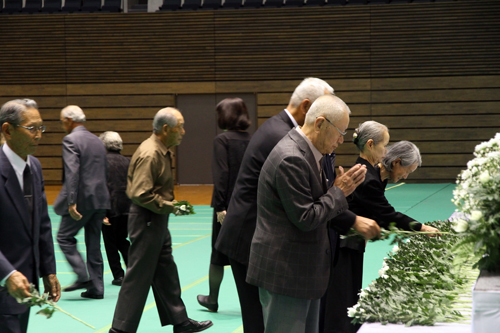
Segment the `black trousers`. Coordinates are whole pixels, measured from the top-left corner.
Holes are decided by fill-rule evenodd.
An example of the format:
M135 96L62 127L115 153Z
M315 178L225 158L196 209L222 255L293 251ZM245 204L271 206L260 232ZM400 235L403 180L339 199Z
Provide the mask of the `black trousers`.
M114 279L123 278L124 274L124 270L122 268L120 260L120 252L126 265L128 265L128 253L130 245L129 241L127 239L128 234L127 227L128 215L120 215L118 216L109 218L110 226L104 225L102 227L103 238L109 265L113 275Z
M323 314L322 318L323 329L320 333L354 333L358 331L361 325L357 324L351 324L352 318L347 316L347 308L354 306L358 301L359 297L358 294L362 286L363 259L364 253L357 250L342 247L338 249L339 253L337 264L331 271L329 284L326 295L322 298L321 311Z
M12 315L0 314L0 332L5 333L26 333L27 331L30 309L28 308L24 313L16 315Z
M243 325L245 333L264 333L264 322L262 308L259 297L259 287L246 283L247 266L229 258L238 293L240 303Z

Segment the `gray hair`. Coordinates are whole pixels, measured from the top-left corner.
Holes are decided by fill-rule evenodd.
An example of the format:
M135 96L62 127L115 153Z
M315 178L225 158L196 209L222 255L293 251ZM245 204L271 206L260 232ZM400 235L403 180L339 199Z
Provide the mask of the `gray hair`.
M121 151L123 148L123 142L121 137L117 132L111 131L107 131L103 133L99 136L99 137L108 151Z
M153 130L155 134L156 134L160 133L162 129L165 124L172 128L176 126L177 126L178 121L175 115L174 116L174 111L178 111L177 109L169 107L161 109L157 112L154 118L153 123Z
M348 114L351 114L351 111L347 105L341 99L336 96L330 95L323 95L314 102L309 109L306 114L306 119L304 123L310 126L315 122L317 117L325 117L332 122L335 122L343 118L346 109Z
M387 152L383 160L382 159L382 164L387 171L392 171L392 164L396 159L401 158L401 166L406 167L416 164L420 167L422 163L420 152L416 145L408 141L401 141L392 145L387 148Z
M30 99L17 99L6 102L1 108L0 111L0 126L7 122L13 125L19 125L22 121L22 115L26 110L30 109L34 109L38 110L38 105L34 100Z
M86 117L82 109L79 107L75 105L70 105L62 109L62 116L65 118L70 118L75 122L81 123L86 121Z
M329 93L333 95L334 94L334 90L328 83L321 79L317 78L306 78L296 87L291 97L289 104L295 107L299 106L301 102L305 99L309 99L312 103L321 96L325 95L325 89Z
M389 129L384 125L375 121L367 121L360 124L358 128L355 129L353 136L353 141L357 148L359 152L363 152L366 144L371 138L376 145L384 140L384 133Z

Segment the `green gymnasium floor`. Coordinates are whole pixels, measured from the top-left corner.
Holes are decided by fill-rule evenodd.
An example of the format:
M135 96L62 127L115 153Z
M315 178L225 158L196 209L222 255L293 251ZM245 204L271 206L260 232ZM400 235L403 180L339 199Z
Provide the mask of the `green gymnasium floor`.
M230 269L226 269L224 280L221 287L218 313L210 313L196 303L197 294L208 294L208 273L210 254L212 209L208 206L195 206L196 215L185 217L170 217L170 230L172 234L175 260L178 266L182 290L182 297L186 305L189 317L198 320L212 320L215 325L206 332L219 333L242 333L240 310L236 290ZM63 314L58 312L50 319L35 314L37 309L32 309L28 333L59 333L68 332L75 333L96 332L103 333L109 331L120 286L111 285L112 275L107 264L104 248L102 245L104 265L105 296L103 300L84 299L80 297L81 290L62 294L62 297L58 304L61 308L90 324L96 327L95 331ZM422 222L447 219L455 209L451 201L454 184L406 184L390 189L386 192L388 200L394 205L396 209L409 215ZM363 287L367 286L378 274L383 259L391 248L388 241L368 243L365 256ZM154 296L150 293L142 317L138 333L173 332L172 326L162 328L155 308ZM55 244L58 275L62 287L74 283L75 277L66 261L57 244ZM54 214L50 206L50 214L52 219L54 240L59 226L60 218ZM78 236L79 250L84 253L83 233Z

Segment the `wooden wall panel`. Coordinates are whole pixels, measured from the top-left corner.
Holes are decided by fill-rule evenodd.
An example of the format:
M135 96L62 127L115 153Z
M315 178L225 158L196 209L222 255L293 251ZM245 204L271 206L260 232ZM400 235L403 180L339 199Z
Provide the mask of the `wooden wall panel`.
M162 107L175 106L177 94L253 93L257 96L258 124L281 111L287 104L294 89L304 77L321 77L330 83L338 96L349 105L352 113L346 142L337 149L338 162L348 167L356 160L357 152L352 142L352 131L360 122L372 119L390 126L391 142L407 139L417 143L423 155L423 166L413 174L407 182L451 182L466 164L476 144L494 136L500 124L500 2L492 0L462 1L360 6L336 6L320 8L302 8L114 14L0 16L0 104L15 98L33 98L38 102L47 130L36 153L42 162L47 183L59 183L61 178L61 142L64 134L59 121L60 109L69 104L79 104L87 114L89 130L98 135L106 130L117 130L125 141L123 154L130 156L141 142L150 135L153 115Z

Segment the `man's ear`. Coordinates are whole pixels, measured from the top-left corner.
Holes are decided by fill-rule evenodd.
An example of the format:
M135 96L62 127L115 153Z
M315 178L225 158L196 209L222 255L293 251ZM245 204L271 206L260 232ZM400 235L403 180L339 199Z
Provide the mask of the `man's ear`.
M11 137L11 131L13 126L10 124L6 122L7 123L3 123L1 129L4 136L6 140Z
M320 117L319 117L315 119L314 126L314 130L317 132L319 132L321 129L322 124L324 123L325 119L324 119Z
M310 100L308 99L304 99L300 104L299 108L300 108L302 114L305 116L305 115L309 109L312 104Z

